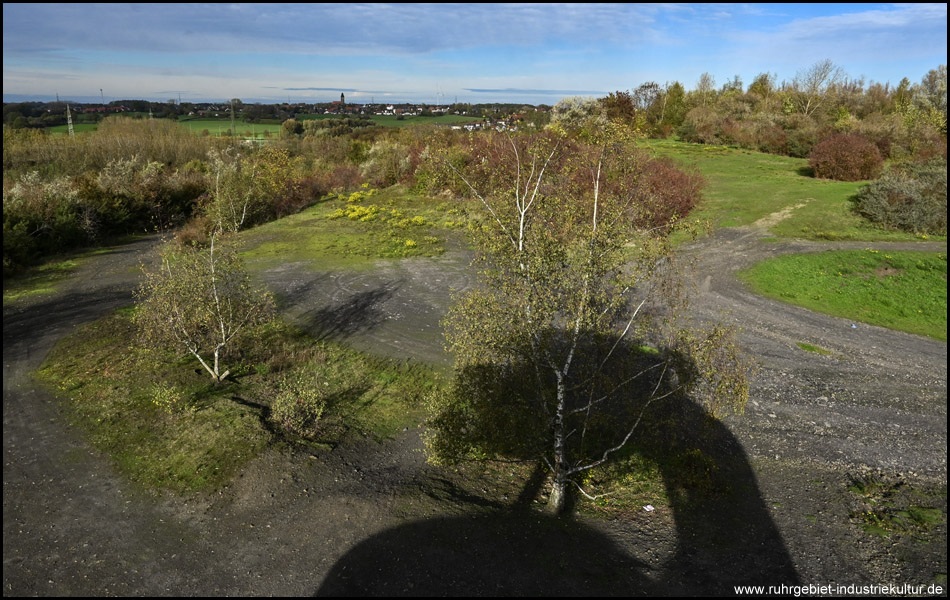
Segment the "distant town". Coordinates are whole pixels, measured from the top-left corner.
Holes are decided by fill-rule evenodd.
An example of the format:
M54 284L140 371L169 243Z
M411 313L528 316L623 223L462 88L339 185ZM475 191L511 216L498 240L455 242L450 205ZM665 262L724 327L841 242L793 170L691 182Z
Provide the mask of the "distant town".
M212 119L233 120L245 123L278 124L290 119L324 118L330 116L357 118L392 117L396 119L455 116L450 126L459 129L515 129L521 126L533 127L547 122L551 106L544 105L455 103L442 105L420 103L350 103L342 93L338 101L315 103L246 103L238 99L221 102L190 102L171 99L166 102L155 102L143 100L121 100L97 103L75 103L64 101L3 103L3 122L13 128L46 128L67 125L67 107L74 123L96 123L108 115L119 115L181 120L196 119Z

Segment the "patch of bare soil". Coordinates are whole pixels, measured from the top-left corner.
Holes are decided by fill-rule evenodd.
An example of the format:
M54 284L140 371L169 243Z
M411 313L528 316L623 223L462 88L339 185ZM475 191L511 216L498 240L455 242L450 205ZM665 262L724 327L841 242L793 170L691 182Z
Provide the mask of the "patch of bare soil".
M762 218L753 223L752 227L765 231L791 216L791 213L795 210L802 208L813 199L808 199L806 202L792 206L786 208Z
M138 263L151 242L143 241L92 261L55 296L4 306L4 595L703 595L732 595L735 585L946 584L947 352L944 343L817 314L756 296L737 283L732 272L770 256L850 245L800 242L762 243L760 228L724 230L688 249L699 260L699 294L693 306L698 319L726 319L743 327L743 344L759 363L747 412L705 429L700 444L725 492L709 494L684 484L680 472L663 472L672 505L661 510L611 513L605 518L552 519L537 509L543 478L512 471L508 481L426 465L419 427L383 444L351 438L331 450L270 451L251 464L231 485L208 497L170 497L139 490L121 478L61 420L57 401L28 378L55 342L75 327L130 302ZM286 265L263 274L288 315L313 333L386 354L447 365L437 324L453 291L468 286L467 253L455 249L439 259L384 261L367 273L314 272L305 265ZM698 430L702 412L685 402L672 408L682 429L653 432L660 453L664 438ZM799 341L832 350L830 357L802 351ZM908 520L900 514L929 516L931 523ZM939 249L933 244L912 244L913 249Z

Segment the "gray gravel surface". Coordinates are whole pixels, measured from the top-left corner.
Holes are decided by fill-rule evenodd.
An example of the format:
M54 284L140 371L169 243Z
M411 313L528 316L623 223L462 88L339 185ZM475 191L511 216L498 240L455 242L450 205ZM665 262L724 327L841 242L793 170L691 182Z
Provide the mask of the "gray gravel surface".
M929 583L946 578L946 523L937 526L928 540L866 534L851 517L860 506L846 486L855 478L870 474L910 491L938 491L925 497L946 514L947 405L945 343L825 316L755 296L735 281L733 271L773 255L850 246L799 242L763 243L761 230L726 229L688 249L700 262L695 314L701 319L724 318L743 327L742 343L760 364L746 414L729 418L717 432L750 489L741 503L630 514L610 520L583 518L568 527L532 511L508 511L497 497L467 495L452 486L450 473L425 465L418 429L382 445L358 439L331 450L290 455L269 452L254 462L228 487L210 496L180 498L142 491L116 475L109 463L62 421L57 401L29 378L56 341L80 325L130 302L139 264L155 241L141 241L90 261L54 295L4 305L4 358L3 587L5 595L533 595L732 594L735 583ZM374 269L357 272L314 271L306 264L287 264L260 274L279 296L285 314L319 337L333 337L370 351L446 365L438 324L453 291L470 285L467 252L455 249L439 259L381 261ZM798 341L832 350L828 357L801 351ZM945 250L945 245L915 244L911 247Z

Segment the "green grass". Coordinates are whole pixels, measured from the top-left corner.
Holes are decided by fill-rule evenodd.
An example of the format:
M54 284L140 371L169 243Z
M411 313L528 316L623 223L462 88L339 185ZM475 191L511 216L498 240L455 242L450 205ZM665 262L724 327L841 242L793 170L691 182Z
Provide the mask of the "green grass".
M234 135L241 138L263 139L265 131L275 139L280 133L281 125L272 123L246 123L237 118L234 123ZM219 137L223 135L231 128L231 119L181 119L178 124L190 129L198 135L204 130L208 130L210 136Z
M135 343L137 337L130 309L89 324L59 342L36 376L62 396L67 417L82 430L91 444L112 458L119 470L145 487L170 489L182 493L211 490L227 483L250 460L271 444L304 443L310 445L336 444L352 433L380 440L394 436L405 427L418 425L422 418L421 398L432 392L438 381L428 368L374 358L330 343L320 343L279 323L265 327L226 360L234 378L217 386L199 367L196 360L185 354L147 350ZM278 425L268 419L270 403L281 381L291 377L305 377L328 403L316 437L305 440L284 434Z
M79 265L79 258L59 260L35 267L30 268L14 277L5 277L3 285L3 303L13 302L28 297L53 293L61 282L68 278Z
M943 340L947 339L947 302L946 253L908 252L863 251L835 251L779 257L762 262L738 274L754 291L769 297L831 315Z
M378 258L397 258L440 255L444 250L446 237L452 229L462 226L461 217L451 204L411 193L400 185L377 192L365 189L359 201L350 201L351 195L335 195L304 211L244 232L245 247L244 256L250 268L262 268L286 262L305 262L316 268L358 268L372 266Z
M55 292L60 284L66 280L89 257L111 252L112 248L99 248L68 255L63 255L52 259L41 265L29 267L22 271L10 276L4 277L3 288L3 303L14 302L21 299Z
M645 140L642 146L657 156L670 157L685 166L694 166L707 180L703 202L690 216L709 221L716 227L746 226L787 209L788 216L767 227L772 235L785 238L800 238L820 240L909 241L922 239L912 234L883 230L852 212L851 198L866 182L840 182L816 179L811 176L805 160L719 146L706 146L666 140Z
M946 523L945 507L946 495L946 486L938 487L917 487L908 485L903 481L891 482L872 475L867 475L853 480L847 489L852 493L858 508L850 513L850 519L866 533L883 537L898 536L910 536L922 542L929 543L934 541L935 530ZM923 501L937 506L924 506L917 504Z
M77 133L95 131L99 128L97 123L78 123L74 125L74 132ZM68 134L68 125L60 125L47 128L46 131L53 134Z
M829 356L833 354L831 351L821 347L806 343L798 342L800 343L795 344L801 349L807 352L815 353L820 355Z
M400 119L396 116L392 115L373 115L371 118L377 125L389 127L405 127L415 125L435 124L436 125L448 125L477 122L483 119L476 117L454 115L444 115L429 117L423 117L419 116Z
M231 127L231 119L197 119L190 118L179 120L178 123L199 135L206 128L211 136L219 137L226 134ZM265 139L265 130L275 139L280 133L281 127L280 123L246 123L237 119L234 124L235 135L240 138ZM75 133L94 131L98 130L98 124L92 123L75 124L74 129ZM47 131L53 134L65 134L69 131L67 124L48 128Z

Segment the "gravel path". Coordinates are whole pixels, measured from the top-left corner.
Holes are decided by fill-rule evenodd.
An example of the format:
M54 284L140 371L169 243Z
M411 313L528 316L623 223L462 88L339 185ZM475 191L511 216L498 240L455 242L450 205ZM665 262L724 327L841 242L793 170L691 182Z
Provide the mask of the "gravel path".
M530 511L511 511L489 493L476 497L453 487L451 474L425 465L417 429L385 444L357 441L311 455L264 454L229 487L214 496L184 499L143 492L114 474L107 460L92 450L60 419L57 401L28 378L56 341L77 326L130 302L138 262L154 242L146 239L90 261L55 295L4 306L4 577L4 595L365 595L539 595L732 594L734 583L928 583L946 573L946 523L933 530L934 543L865 534L848 518L856 505L846 486L856 474L874 473L909 490L942 486L945 516L947 437L946 344L812 313L750 294L731 275L735 270L776 254L848 247L893 248L883 244L764 243L761 228L723 230L688 249L700 259L700 291L694 307L701 319L722 315L744 327L743 343L760 363L747 413L716 428L713 441L731 457L749 493L739 504L688 505L606 521L585 519L567 526ZM375 269L356 273L312 272L304 265L285 265L261 275L280 296L284 313L316 335L340 339L367 350L447 365L437 324L453 291L469 286L466 252L457 249L438 259L381 261ZM795 343L811 343L834 351L832 358L804 352ZM913 249L945 249L945 245L914 244Z

